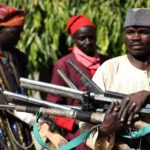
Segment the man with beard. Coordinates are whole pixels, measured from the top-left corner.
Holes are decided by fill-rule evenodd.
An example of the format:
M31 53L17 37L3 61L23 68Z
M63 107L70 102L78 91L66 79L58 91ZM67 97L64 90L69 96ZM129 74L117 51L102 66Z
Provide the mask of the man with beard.
M114 58L107 61L100 67L98 69L93 78L94 82L105 91L106 90L123 93L128 95L122 102L120 108L120 112L119 110L118 116L121 122L125 125L125 124L130 125L134 123L137 128L146 126L150 125L147 123L143 123L139 126L138 122L134 122L134 118L150 99L150 41L150 9L146 8L136 8L134 9L130 9L127 13L125 22L124 27L124 42L127 50L127 54L125 55ZM149 141L146 138L146 136L135 139L129 139L125 138L120 135L121 131L116 133L117 134L115 142L115 150L120 148L124 150L125 149L149 149L150 145ZM144 117L138 118L147 122L149 121L149 116L142 116ZM96 142L97 146L101 147L100 145L101 137ZM122 132L125 134L130 133L132 129L127 131Z

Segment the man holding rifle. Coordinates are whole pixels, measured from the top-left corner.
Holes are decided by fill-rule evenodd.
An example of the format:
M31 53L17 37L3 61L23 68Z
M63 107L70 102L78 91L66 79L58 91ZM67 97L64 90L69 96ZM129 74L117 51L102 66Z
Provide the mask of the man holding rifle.
M119 110L118 116L120 120L123 124L132 125L130 124L135 122L134 118L145 105L145 104L149 102L150 90L150 9L146 8L137 8L133 9L130 9L127 13L125 22L124 27L124 42L127 50L127 54L125 55L114 58L107 61L98 69L93 78L93 81L101 88L105 91L107 90L126 94L130 94L122 101L120 108L120 112ZM115 145L114 149L132 149L130 148L139 149L150 149L150 142L146 136L135 139L125 138L121 136L117 133ZM149 122L149 117L147 116L143 116L139 119ZM100 143L101 139L100 137L95 144L100 147ZM131 132L132 129L124 133ZM145 125L141 124L141 128Z

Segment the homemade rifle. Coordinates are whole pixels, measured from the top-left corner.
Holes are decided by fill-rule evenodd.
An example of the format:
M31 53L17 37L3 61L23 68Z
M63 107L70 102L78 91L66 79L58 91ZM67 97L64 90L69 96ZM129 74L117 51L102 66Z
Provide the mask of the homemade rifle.
M103 89L101 89L93 82L92 81L89 77L88 78L82 70L80 70L80 68L76 65L75 64L72 60L69 59L67 62L71 67L72 65L72 69L73 67L77 73L78 72L81 76L80 80L82 81L84 85L88 87L90 91L96 94L103 94L105 93L101 90Z
M26 105L33 104L35 106L42 107L40 106L45 107L52 107L56 108L65 109L71 110L72 109L66 106L60 105L54 103L48 102L44 100L35 99L35 98L20 94L12 93L14 92L5 91L1 91L1 100L3 104L10 103L16 104L17 103ZM5 102L5 103L3 102L4 100Z
M81 103L82 105L86 100L90 100L93 104L95 109L99 108L101 103L108 104L109 104L114 100L116 100L116 98L108 97L106 97L102 94L96 94L91 92L81 91L76 89L72 89L67 87L60 86L48 83L46 83L38 81L22 78L20 78L20 86L24 88L35 90L42 91L40 92L45 92L57 95L74 99L79 100ZM143 113L150 113L150 104L148 104L143 108L142 108L140 112ZM122 100L118 98L118 101Z
M97 113L81 111L81 108L76 106L77 107L69 106L71 105L67 106L61 105L49 102L47 102L43 100L36 99L31 97L19 94L16 94L12 92L6 91L1 92L1 99L5 100L8 104L0 104L0 109L14 110L26 112L33 113L41 112L43 115L47 115L65 117L70 118L77 119L81 121L92 123L97 123L95 124L102 122L103 118L103 114L98 112ZM14 105L19 103L21 103L20 102L25 104L23 105ZM33 104L33 107L29 106L29 105ZM26 106L27 104L28 106Z
M79 110L69 109L67 107L63 107L63 109L58 109L60 105L59 104L55 104L59 106L56 108L50 107L52 108L36 107L26 106L10 104L11 105L2 105L1 103L0 108L2 110L7 110L5 109L10 110L14 110L18 111L31 113L36 114L38 112L42 114L42 115L53 116L57 116L69 118L75 119L89 123L99 124L100 123L103 121L104 115L103 113L99 113L97 112L95 113L91 112L87 112Z
M77 89L77 88L73 83L67 76L63 70L62 69L58 69L57 71L59 75L62 79L70 88ZM91 102L88 98L85 102L85 99L83 104L82 102L82 110L87 111L94 110L93 102L92 104ZM104 108L104 107L109 107L105 104L101 104L100 108L102 108L103 108L103 109L101 109L101 111L102 113ZM93 87L95 83L94 82L92 81L90 82L93 82L94 84L93 85ZM88 80L89 82L90 80L91 79ZM95 89L97 89L96 87ZM90 86L90 83L89 84Z
M89 90L90 91L96 94L102 94L107 97L117 98L118 99L123 99L126 95L127 97L127 95L120 93L109 91L106 90L105 93L100 87L99 88L95 82L94 82L81 70L72 60L68 59L67 63L78 73L81 75L80 81L81 79L81 81Z
M58 69L57 72L59 75L70 88L77 89L77 87L72 83L73 82L69 80L69 79L65 73L62 69Z

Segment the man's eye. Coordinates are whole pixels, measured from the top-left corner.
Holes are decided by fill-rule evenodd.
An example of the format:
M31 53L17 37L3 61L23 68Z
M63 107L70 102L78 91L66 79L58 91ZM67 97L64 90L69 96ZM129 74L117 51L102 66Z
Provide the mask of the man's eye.
M126 34L131 35L135 32L129 31L127 31Z
M148 31L141 31L140 34L145 35L146 35L150 34Z

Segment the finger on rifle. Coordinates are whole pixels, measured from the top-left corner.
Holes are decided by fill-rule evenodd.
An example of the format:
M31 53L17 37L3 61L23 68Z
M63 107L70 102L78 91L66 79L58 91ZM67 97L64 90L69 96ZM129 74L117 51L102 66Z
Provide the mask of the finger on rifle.
M115 101L115 105L114 110L115 111L117 112L120 108L120 102L119 101Z
M134 113L130 113L127 121L127 124L130 125L133 119L134 115Z
M140 111L141 107L142 106L136 105L135 110L134 108L134 113L138 113Z
M133 117L134 120L138 119L140 115L139 114L135 114Z
M121 105L121 106L118 116L119 117L121 122L123 122L125 119L127 112L129 105L128 107L129 102L129 98L128 97L124 99Z
M134 111L136 107L136 103L135 102L131 104L129 109L128 112L129 114L133 112Z
M109 107L106 113L108 114L112 112L114 108L115 104L114 100Z

